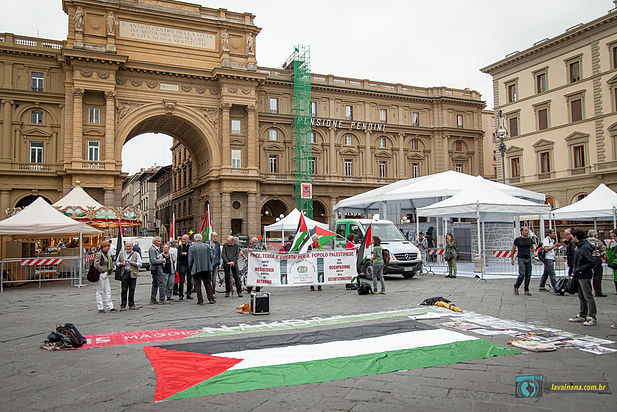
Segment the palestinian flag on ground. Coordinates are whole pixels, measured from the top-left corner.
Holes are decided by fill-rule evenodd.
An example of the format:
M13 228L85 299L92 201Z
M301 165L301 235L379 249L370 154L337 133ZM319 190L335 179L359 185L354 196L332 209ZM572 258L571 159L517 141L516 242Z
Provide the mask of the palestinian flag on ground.
M290 252L296 252L303 253L307 251L310 245L311 241L311 234L306 224L305 218L303 213L301 212L296 234L294 238Z
M145 346L144 350L158 376L154 401L176 399L320 382L449 364L477 359L521 353L520 351L502 346L454 331L441 329L410 320L350 326L340 328L297 333L262 336L258 339L251 337L167 345L160 347Z
M319 238L319 245L322 246L326 245L328 243L334 239L338 236L338 234L327 229L321 228L320 226L316 226L315 229L315 234L320 237Z

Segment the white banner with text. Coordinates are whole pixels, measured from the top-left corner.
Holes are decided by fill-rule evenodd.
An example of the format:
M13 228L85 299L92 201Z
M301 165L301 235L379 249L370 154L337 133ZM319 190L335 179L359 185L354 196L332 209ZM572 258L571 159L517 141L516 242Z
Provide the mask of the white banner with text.
M356 250L340 250L338 251L316 251L299 254L294 253L288 254L283 254L267 252L250 252L248 261L247 286L275 286L285 287L350 283L352 278L357 275L356 266Z

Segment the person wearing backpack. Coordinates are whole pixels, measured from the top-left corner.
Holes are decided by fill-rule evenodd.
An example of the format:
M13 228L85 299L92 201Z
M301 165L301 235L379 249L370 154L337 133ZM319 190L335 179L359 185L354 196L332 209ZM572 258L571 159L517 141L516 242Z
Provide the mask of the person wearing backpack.
M100 248L95 257L93 264L96 269L101 273L97 283L96 296L96 302L99 313L105 313L105 307L103 301L103 294L105 297L105 303L109 312L117 312L113 304L109 279L109 275L111 274L113 266L112 258L109 254L109 250L111 245L108 241L103 241Z
M556 285L557 281L554 267L555 259L555 251L554 249L562 245L562 243L556 243L556 232L551 229L543 241L541 250L539 251L538 256L544 265L544 269L539 286L539 291L541 292L550 291L545 286L548 278L550 280L552 289L557 294L557 289ZM541 259L542 254L544 255L544 259Z
M374 245L371 259L372 261L372 268L373 290L376 291L377 289L377 280L379 279L381 285L381 289L380 294L385 294L385 284L383 276L384 262L383 253L383 249L381 246L381 239L377 236L373 236L373 243Z
M446 240L445 259L448 265L448 273L447 278L456 278L457 274L456 257L456 241L452 233L448 232L446 235Z
M585 238L585 232L579 228L574 228L570 231L577 245L574 258L574 278L578 283L579 314L574 317L569 319L570 322L576 322L583 323L584 326L595 326L598 324L596 319L597 309L592 290L591 280L593 276L593 270L595 263L593 257L593 247Z

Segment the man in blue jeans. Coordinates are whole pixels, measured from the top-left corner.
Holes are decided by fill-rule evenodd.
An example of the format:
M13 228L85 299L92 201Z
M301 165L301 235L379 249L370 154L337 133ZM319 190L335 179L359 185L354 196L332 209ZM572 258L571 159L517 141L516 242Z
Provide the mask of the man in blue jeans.
M519 274L514 285L514 294L518 296L519 292L518 289L524 280L524 295L531 296L529 289L529 287L532 270L533 241L529 236L529 227L521 227L521 236L517 237L514 241L511 252L511 264L514 265L514 256L515 250L518 250L518 264Z
M546 284L547 279L550 279L552 290L557 293L555 269L554 270L555 256L555 248L561 246L562 243L556 243L556 234L554 230L549 230L547 235L542 244L545 251L544 270L540 281L539 290L540 292L547 291Z

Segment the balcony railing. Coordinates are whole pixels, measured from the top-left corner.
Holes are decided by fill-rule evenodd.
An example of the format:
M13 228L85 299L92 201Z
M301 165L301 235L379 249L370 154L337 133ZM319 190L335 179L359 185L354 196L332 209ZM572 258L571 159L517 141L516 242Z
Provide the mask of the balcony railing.
M53 164L35 163L19 163L18 166L19 170L40 171L51 171L52 169Z
M98 161L84 161L86 162L82 162L82 167L88 169L105 169L105 167L104 162Z
M609 169L617 168L617 160L613 160L615 161L609 161L595 164L593 168L597 171Z

